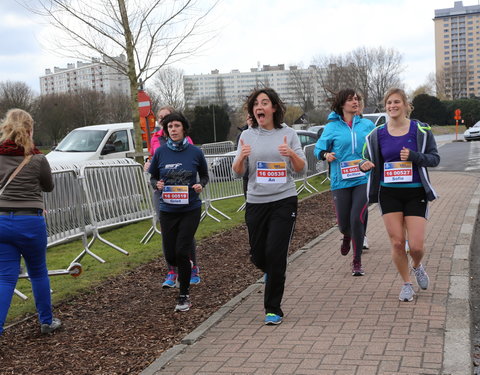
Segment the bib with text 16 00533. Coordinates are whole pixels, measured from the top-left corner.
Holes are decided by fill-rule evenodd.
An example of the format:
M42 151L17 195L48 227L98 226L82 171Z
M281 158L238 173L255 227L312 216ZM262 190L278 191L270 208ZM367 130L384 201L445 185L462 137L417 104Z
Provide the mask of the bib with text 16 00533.
M411 161L400 161L396 162L388 162L384 163L384 183L407 182L411 182L413 178L413 170Z
M188 186L175 186L164 186L162 194L162 198L164 202L170 204L185 205L189 203L189 193Z
M256 183L287 183L287 175L286 162L283 161L279 162L267 162L257 161Z
M365 175L365 173L361 171L359 167L359 163L361 162L361 158L357 160L353 160L340 162L341 173L342 179L348 179L360 177Z

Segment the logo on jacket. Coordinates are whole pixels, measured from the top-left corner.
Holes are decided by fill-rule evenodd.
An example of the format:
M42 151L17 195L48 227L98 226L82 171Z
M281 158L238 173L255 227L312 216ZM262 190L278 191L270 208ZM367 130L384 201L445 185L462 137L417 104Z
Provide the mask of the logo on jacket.
M165 169L176 169L181 166L182 166L182 163L176 163L172 164L167 164L165 165Z

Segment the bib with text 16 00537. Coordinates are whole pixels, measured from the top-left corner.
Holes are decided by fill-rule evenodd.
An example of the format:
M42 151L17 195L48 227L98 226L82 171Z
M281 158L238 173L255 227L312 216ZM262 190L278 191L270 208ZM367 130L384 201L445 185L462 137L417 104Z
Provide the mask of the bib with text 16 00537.
M384 163L384 183L407 182L411 182L413 178L413 170L411 161L399 161L395 162L388 162Z
M282 161L278 162L267 162L257 161L256 183L287 183L287 175L286 162Z
M162 194L162 198L164 202L170 204L185 205L189 203L189 193L188 186L177 186L171 185L173 186L164 186Z
M341 173L342 179L348 179L360 177L365 175L365 173L361 171L359 167L359 163L361 162L361 158L357 160L353 160L340 162Z

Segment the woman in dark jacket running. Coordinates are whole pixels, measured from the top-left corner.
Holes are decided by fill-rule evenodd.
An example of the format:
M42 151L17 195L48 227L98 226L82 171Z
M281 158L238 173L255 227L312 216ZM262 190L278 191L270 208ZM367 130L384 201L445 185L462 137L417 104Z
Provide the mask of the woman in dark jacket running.
M160 220L165 258L170 265L177 267L180 292L175 311L188 311L191 306L189 295L190 280L192 268L190 257L191 250L194 245L194 236L200 222L202 201L199 196L209 179L206 160L201 150L188 142L187 135L189 124L186 118L180 113L172 113L164 118L162 122L164 132L167 136L167 142L165 146L157 148L153 157L149 170L152 186L161 192L160 205Z

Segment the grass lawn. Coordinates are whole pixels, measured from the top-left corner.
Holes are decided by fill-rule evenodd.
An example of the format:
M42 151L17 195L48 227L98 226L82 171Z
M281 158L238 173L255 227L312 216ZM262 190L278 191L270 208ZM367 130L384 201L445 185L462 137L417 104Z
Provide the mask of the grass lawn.
M455 134L456 132L456 125L446 125L444 126L432 125L432 131L434 135ZM458 134L462 134L465 132L466 128L464 125L459 125L458 128Z
M97 240L89 247L92 252L104 259L107 262L103 264L86 254L81 261L83 272L81 276L76 278L66 275L51 277L52 298L54 304L67 300L79 293L86 293L96 285L110 277L118 275L156 258L163 257L161 250L161 237L157 233L146 245L139 242L152 225L151 220L146 220L102 233L102 237L128 251L130 255L125 255ZM200 224L196 235L197 241L222 231L227 230L244 222L244 211L237 212L238 208L244 203L244 196L212 202L214 207L229 216L231 220L226 219L214 211L210 211L212 215L218 218L220 223L207 216ZM82 241L79 240L48 248L47 261L49 270L64 269L80 254L83 249ZM20 279L17 284L17 289L29 297L26 301L14 295L7 319L7 323L24 316L35 312L34 302L30 282L25 279ZM324 179L323 175L309 179L310 183L320 191L329 189L329 183L320 184ZM311 194L304 190L299 196L300 199ZM165 275L158 275L160 280Z

